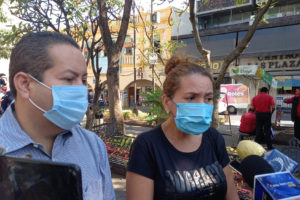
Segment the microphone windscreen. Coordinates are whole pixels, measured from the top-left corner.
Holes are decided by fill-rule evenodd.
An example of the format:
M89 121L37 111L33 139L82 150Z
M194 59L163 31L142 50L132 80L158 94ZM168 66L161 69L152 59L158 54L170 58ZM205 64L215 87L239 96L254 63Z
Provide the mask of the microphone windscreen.
M263 158L259 156L255 155L250 155L243 159L241 163L240 170L246 183L253 188L254 183L254 179L255 175L265 174L270 173L274 173L274 170L270 164Z

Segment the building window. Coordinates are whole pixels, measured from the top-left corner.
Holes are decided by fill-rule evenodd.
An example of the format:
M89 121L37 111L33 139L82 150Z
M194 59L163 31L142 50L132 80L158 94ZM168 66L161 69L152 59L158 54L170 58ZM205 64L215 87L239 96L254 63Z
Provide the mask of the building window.
M251 12L242 12L238 10L228 10L223 12L221 13L223 14L217 13L212 13L209 15L198 17L198 25L200 30L204 29L221 27L224 26L238 24L242 23L249 22L251 14ZM299 15L300 13L300 3L293 3L295 4L284 5L280 5L269 9L265 15L265 19L270 19L288 16Z
M124 55L133 55L133 48L131 47L126 47L124 50Z
M160 52L161 47L160 43L160 39L159 35L154 35L154 40L153 38L154 42L153 40L154 45L154 49L155 53L160 54L161 50Z

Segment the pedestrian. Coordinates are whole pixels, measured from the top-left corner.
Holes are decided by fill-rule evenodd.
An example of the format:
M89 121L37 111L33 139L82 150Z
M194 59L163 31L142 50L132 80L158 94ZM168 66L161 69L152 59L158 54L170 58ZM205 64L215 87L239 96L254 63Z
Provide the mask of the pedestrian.
M4 72L3 74L2 72L0 75L0 88L1 90L3 86L6 86L6 82L4 78L5 76Z
M280 105L279 104L276 108L276 111L275 124L276 127L280 127L280 125L281 117L283 113L282 114L282 109Z
M2 97L3 100L1 102L1 107L2 113L5 112L5 111L9 106L13 100L13 97L10 91L7 91L4 97Z
M295 88L295 95L292 97L288 99L284 99L284 103L290 104L291 103L292 103L291 118L294 123L294 136L298 139L300 140L300 102L299 104L300 98L300 87L296 87L298 88Z
M243 114L241 118L239 130L240 132L250 134L255 135L256 127L256 116L253 109L251 108L250 108L247 113Z
M75 164L80 167L82 174L83 199L116 199L112 185L110 167L108 161L107 152L104 144L95 133L86 130L79 125L86 112L88 105L86 80L87 78L87 70L84 58L78 44L70 37L57 32L38 32L27 35L20 40L13 49L10 58L9 73L9 78L10 88L15 100L1 117L0 122L0 146L5 147L7 156L23 157L31 153L33 159L47 160Z
M251 104L251 108L255 110L256 116L256 134L255 141L259 143L261 143L265 142L267 145L267 149L269 150L273 149L271 138L271 116L273 112L275 109L275 103L273 97L268 94L268 88L264 87L260 88L260 93L253 98Z
M131 148L126 178L127 200L134 200L187 199L223 199L232 200L239 199L234 185L232 173L229 167L229 159L226 151L224 139L219 132L210 127L213 111L213 94L212 77L204 68L186 58L178 56L173 56L167 63L165 67L166 80L163 85L163 93L162 100L165 111L169 114L169 118L159 126L138 136Z

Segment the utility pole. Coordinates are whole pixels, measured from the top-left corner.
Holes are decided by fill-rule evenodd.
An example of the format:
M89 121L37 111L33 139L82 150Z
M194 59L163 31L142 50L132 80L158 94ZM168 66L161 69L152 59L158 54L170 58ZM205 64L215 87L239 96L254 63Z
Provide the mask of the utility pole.
M151 53L154 53L154 39L153 34L154 30L153 21L153 0L151 0L151 17L150 15L151 23ZM152 72L152 89L154 93L155 90L155 84L154 69L154 64L151 64Z
M137 90L136 77L136 25L135 16L136 18L135 13L135 1L133 0L133 21L134 37L134 41L133 56L134 72L134 105L133 112L137 117L138 113L137 104L136 98L137 100L137 96L136 92Z

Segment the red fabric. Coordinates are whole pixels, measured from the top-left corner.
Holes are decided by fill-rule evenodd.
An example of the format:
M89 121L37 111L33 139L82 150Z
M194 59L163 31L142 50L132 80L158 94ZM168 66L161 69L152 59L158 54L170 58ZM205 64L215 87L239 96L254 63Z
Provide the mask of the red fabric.
M275 106L275 103L273 97L263 92L261 92L261 93L255 96L252 100L251 104L255 109L255 111L260 112L271 112L271 106Z
M297 116L300 117L300 94L296 94L295 96L298 97L299 101L297 108ZM288 104L292 103L294 97L292 97L288 99L284 99L284 103L286 103Z
M255 113L250 111L251 112L245 113L246 114L242 115L241 122L240 126L239 131L245 133L251 133L255 131L256 127L256 117Z

